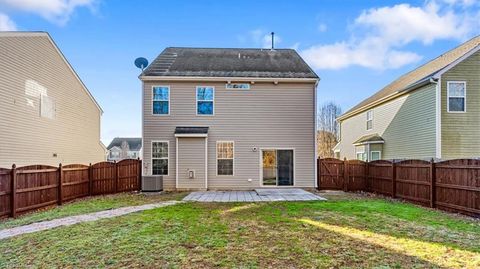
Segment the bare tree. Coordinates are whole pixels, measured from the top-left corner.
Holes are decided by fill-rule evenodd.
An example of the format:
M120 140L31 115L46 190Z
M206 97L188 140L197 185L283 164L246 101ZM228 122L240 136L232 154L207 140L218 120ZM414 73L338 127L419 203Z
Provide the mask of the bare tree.
M332 102L327 102L318 108L317 117L317 139L318 157L323 158L334 157L333 148L339 141L340 129L339 125L336 119L341 113L341 109L340 106Z

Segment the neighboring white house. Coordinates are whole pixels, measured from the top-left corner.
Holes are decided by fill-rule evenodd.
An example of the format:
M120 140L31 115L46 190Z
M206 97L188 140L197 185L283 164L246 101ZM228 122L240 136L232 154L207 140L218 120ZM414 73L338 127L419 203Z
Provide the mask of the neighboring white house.
M334 149L338 158L358 159L368 161L383 159L431 159L480 158L480 36L477 36L411 71L395 80L339 117L341 139Z
M14 163L18 166L36 164L57 165L61 163L76 163L87 164L105 160L105 151L100 141L100 122L103 111L92 95L85 86L49 35L44 32L0 32L0 167L9 168Z
M143 87L143 175L163 175L163 189L251 189L269 187L289 187L314 188L316 181L316 133L315 126L316 88L319 78L303 60L295 50L287 49L179 48L166 48L144 71L140 77Z
M119 161L125 159L136 159L142 156L142 138L127 138L115 137L112 141L107 148L108 152L107 157L108 161Z

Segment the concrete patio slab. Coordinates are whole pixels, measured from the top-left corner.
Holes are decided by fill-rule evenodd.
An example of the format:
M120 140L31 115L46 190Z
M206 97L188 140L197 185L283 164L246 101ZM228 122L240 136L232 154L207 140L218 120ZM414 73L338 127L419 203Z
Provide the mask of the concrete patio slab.
M211 202L258 202L281 201L305 201L318 200L316 201L326 200L325 198L301 189L257 189L254 191L201 191L193 192L186 196L183 200L186 201Z

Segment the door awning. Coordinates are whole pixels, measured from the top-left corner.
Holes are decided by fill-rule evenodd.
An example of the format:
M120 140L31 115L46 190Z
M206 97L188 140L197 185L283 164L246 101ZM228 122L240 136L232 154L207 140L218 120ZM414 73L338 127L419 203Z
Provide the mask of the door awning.
M190 126L188 127L176 127L175 130L175 137L207 137L208 135L208 131L209 127L194 127Z

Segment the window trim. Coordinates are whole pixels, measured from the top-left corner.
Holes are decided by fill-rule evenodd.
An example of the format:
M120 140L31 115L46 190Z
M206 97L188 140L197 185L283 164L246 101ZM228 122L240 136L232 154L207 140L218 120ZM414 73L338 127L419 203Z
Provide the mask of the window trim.
M166 159L164 158L153 158L153 143L167 143L167 152L168 150L167 157L167 174L165 175L159 175L162 176L169 176L170 174L170 144L168 140L152 140L151 143L150 155L151 163L151 175L155 175L153 173L153 160L156 159Z
M374 116L373 109L369 109L371 110L366 111L366 128L367 132L368 130L372 130L373 128L373 120ZM371 128L368 128L368 122L371 121ZM369 116L369 112L371 112L371 119L369 119L368 114Z
M195 106L196 116L215 116L215 87L213 86L196 86L195 92L195 96L196 102L195 101L196 107ZM213 97L212 104L213 102L212 114L198 114L198 101L199 103L198 96L198 89L200 88L212 88L213 90ZM205 101L204 99L203 101Z
M153 85L151 88L151 114L154 116L170 116L171 104L171 89L169 85ZM168 88L168 113L166 114L155 114L153 109L154 95L153 91L155 87L164 87Z
M365 153L365 151L361 152L356 152L358 151L355 152L356 160L364 161L363 158L363 157ZM358 154L362 154L362 159L358 159Z
M467 111L467 85L466 81L447 81L447 112L450 113L466 113ZM450 110L449 101L451 97L454 98L463 98L464 100L464 110L462 111L452 111ZM450 93L450 84L454 84L452 83L463 84L464 86L464 96L451 96Z
M370 154L370 160L368 161L372 161L373 159L372 154L374 153L378 153L379 155L379 159L377 160L381 160L382 159L382 155L381 151L371 151Z
M219 140L217 141L216 142L216 153L215 151L216 159L216 176L224 176L231 177L235 176L235 141L231 140ZM218 160L221 159L225 159L229 160L226 158L218 158L218 147L219 143L231 143L233 144L233 148L232 150L233 154L232 163L232 174L230 175L219 175L218 172Z

